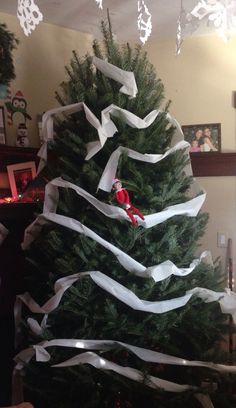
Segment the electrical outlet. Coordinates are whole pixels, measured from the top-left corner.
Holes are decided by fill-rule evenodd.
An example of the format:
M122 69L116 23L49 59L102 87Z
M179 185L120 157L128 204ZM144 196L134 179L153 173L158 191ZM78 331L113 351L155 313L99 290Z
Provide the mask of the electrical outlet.
M217 246L220 247L227 247L227 241L226 234L224 233L218 232L217 235Z

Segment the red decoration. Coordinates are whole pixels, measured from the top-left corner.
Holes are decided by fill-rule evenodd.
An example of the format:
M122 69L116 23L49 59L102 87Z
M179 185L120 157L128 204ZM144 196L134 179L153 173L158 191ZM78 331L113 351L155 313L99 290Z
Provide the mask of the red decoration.
M122 188L122 185L119 179L114 179L113 182L113 190L115 190L116 199L117 201L126 212L127 214L130 218L133 224L133 225L137 225L137 222L133 215L133 213L137 214L143 221L145 219L144 218L140 211L131 204L128 191L126 189Z

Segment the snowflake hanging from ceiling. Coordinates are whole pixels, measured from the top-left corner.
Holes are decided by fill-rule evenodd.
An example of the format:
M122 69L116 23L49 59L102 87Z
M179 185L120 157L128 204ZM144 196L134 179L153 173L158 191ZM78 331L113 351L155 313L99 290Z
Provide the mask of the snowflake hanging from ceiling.
M103 9L103 0L95 0L97 4L98 4L100 9Z
M213 23L219 35L226 41L230 39L236 32L236 0L200 0L196 6L191 12L189 17L191 22L191 18L194 17L200 20L207 17L208 23Z
M181 46L183 41L182 32L184 26L184 22L185 16L186 14L181 1L181 8L179 16L177 22L176 42L176 55L178 55L180 54Z
M142 43L145 44L145 43L151 34L152 30L152 23L151 19L152 19L151 13L149 12L148 8L145 3L144 0L138 0L138 18L137 22L138 28L140 32L140 37L139 37Z
M181 6L179 18L177 23L176 46L176 55L180 54L180 48L183 41L184 37L191 34L195 31L200 27L201 21L206 21L207 25L209 26L213 24L219 36L225 41L229 40L236 32L236 0L199 0L197 4L190 13L186 13L184 9L181 0Z
M36 27L39 23L39 22L43 20L43 16L38 7L34 2L34 0L18 0L17 17L19 18L21 27L22 27L25 35L28 36Z

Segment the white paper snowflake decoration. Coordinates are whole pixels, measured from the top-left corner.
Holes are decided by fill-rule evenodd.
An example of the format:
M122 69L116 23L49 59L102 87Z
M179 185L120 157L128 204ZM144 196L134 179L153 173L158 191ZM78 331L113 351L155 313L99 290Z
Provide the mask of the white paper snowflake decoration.
M145 44L145 43L151 34L152 30L152 20L151 22L152 16L150 12L149 12L148 8L145 3L144 0L138 0L138 17L137 22L138 28L140 32L140 37L139 37L142 43Z
M180 5L180 11L179 16L177 21L176 42L176 56L180 55L181 50L181 46L184 40L187 36L192 34L200 25L200 21L197 19L193 19L191 15L185 11L183 4L183 0L181 0Z
M176 42L176 55L179 55L181 50L181 46L183 41L182 33L184 26L184 20L183 22L185 15L185 11L183 7L182 0L181 0L181 4L180 13L177 22Z
M100 9L103 9L103 0L95 0L97 4L98 4Z
M236 32L236 0L200 0L196 6L191 12L189 16L191 20L191 18L200 20L207 19L208 24L212 23L215 27L217 32L222 39L226 41L233 36Z
M43 19L43 16L38 7L34 2L34 0L18 0L17 17L19 18L21 27L22 27L25 35L28 36L36 27Z

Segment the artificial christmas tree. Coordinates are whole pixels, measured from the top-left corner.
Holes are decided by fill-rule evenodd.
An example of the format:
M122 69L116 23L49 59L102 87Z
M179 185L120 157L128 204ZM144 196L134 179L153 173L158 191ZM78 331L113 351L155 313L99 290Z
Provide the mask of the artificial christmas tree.
M24 312L26 320L24 327L29 347L17 356L18 368L23 364L27 398L40 408L123 407L198 407L210 402L208 394L214 399L216 407L232 406L223 385L226 380L219 372L235 372L233 368L206 363L215 357L215 347L225 328L228 294L216 291L219 285L218 269L208 262L209 254L203 253L200 259L193 261L197 243L203 232L208 216L198 213L205 197L189 174L189 159L178 123L167 113L168 103L163 110L159 110L164 98L163 86L140 46L132 50L128 44L120 47L114 42L110 26L103 24L104 50L95 40L93 46L95 58L88 56L80 60L74 51L70 67L66 69L70 79L62 84L62 93L56 95L63 107L44 114L44 136L51 139L47 148L53 153L41 175L50 180L47 186L43 214L27 229L23 247L28 250L29 271L28 282L29 293L19 297L26 306ZM117 177L122 181L129 192L130 198L145 219L135 215L135 226L124 209L118 207L112 185ZM56 118L53 137L52 117L57 113L63 113L62 119ZM46 161L45 145L40 152ZM195 196L188 197L195 190Z

